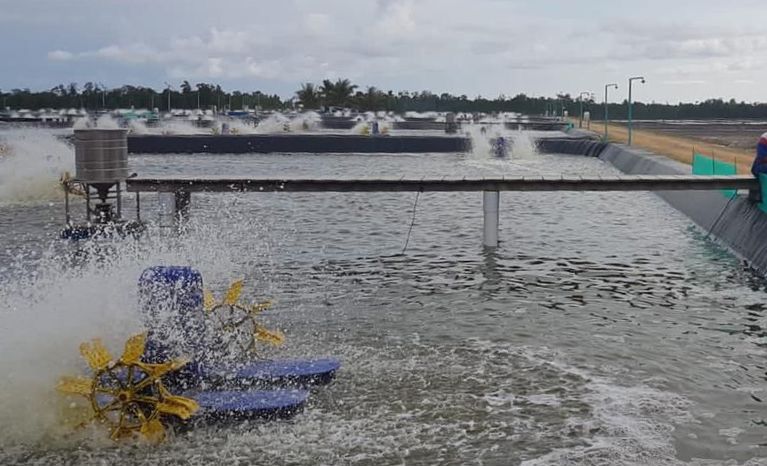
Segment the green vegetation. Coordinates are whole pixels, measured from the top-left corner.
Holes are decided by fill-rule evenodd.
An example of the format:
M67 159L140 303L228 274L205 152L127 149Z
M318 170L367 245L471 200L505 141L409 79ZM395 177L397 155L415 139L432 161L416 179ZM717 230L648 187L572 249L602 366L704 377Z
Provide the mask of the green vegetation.
M265 109L284 109L285 103L276 95L270 95L257 91L248 93L239 91L226 92L218 84L198 83L193 86L187 81L183 81L178 90L168 89L157 91L148 87L127 85L111 89L89 82L80 87L75 82L68 85L59 85L47 91L33 92L28 89L14 89L9 92L0 92L1 105L16 109L67 108L106 109L129 108L156 108L168 110L168 95L170 91L171 105L173 109L193 109L198 108L239 108L260 106Z
M568 94L551 97L532 97L522 94L511 97L501 95L495 98L458 96L447 93L437 94L427 91L384 91L371 86L363 90L347 79L325 80L319 85L304 82L293 98L284 102L278 95L271 95L260 92L224 91L220 85L204 83L191 84L186 80L175 89L155 90L147 87L127 85L111 89L89 82L80 87L76 83L58 85L47 91L33 92L28 89L14 89L9 92L0 92L3 105L16 109L67 108L108 109L137 107L168 109L168 92L174 109L208 109L212 107L238 109L260 107L267 110L291 108L299 103L306 109L318 109L322 107L345 107L363 111L442 111L465 112L515 112L529 114L543 114L548 109L555 109L559 116L564 109L572 116L578 116L580 102ZM738 102L731 100L711 99L703 102L672 104L634 102L634 119L703 119L722 118L767 119L767 104ZM591 112L592 119L602 119L604 106L592 100L584 101L584 110ZM610 104L609 111L612 119L626 119L627 108L625 100L622 104Z

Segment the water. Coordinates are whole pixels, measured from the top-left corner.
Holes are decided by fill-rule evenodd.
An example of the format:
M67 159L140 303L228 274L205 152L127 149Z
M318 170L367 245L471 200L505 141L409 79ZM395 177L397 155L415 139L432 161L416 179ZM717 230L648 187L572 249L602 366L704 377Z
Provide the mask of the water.
M501 247L495 251L481 248L481 195L474 193L425 193L419 197L415 226L405 255L401 254L412 215L414 194L267 193L235 195L194 195L190 233L180 244L151 235L140 243L119 244L107 260L72 267L62 262L66 248L45 246L55 237L60 201L0 205L0 241L7 250L0 264L0 297L6 305L0 316L0 413L2 463L103 463L444 464L719 464L729 461L762 464L767 456L765 418L764 285L678 213L650 193L506 193L501 198ZM279 304L265 315L270 326L284 329L289 341L279 356L338 356L345 365L333 385L314 391L308 410L293 421L195 430L160 446L110 446L87 436L66 437L56 423L53 384L59 375L80 371L77 343L101 335L115 350L141 323L135 309L135 281L144 266L171 263L197 266L215 289L244 274L251 294L274 297ZM612 174L613 169L592 158L528 154L514 161L491 160L480 154L376 155L132 156L131 168L142 175L365 176L490 176L550 173ZM153 199L145 199L146 215L152 216Z

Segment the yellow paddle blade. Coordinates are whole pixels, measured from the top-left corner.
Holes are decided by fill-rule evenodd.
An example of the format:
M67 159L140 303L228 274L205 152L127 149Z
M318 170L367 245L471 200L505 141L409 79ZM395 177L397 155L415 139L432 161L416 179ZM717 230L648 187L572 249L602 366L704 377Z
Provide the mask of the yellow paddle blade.
M178 359L167 362L158 364L143 364L140 366L147 371L151 377L159 378L170 372L177 370L186 365L190 361L187 359Z
M163 398L163 402L158 403L157 406L158 411L163 414L176 416L184 420L189 419L199 408L198 403L192 399L179 396L170 395Z
M74 394L88 396L92 393L93 382L92 379L78 376L64 376L59 379L56 388L59 392L67 394Z
M279 346L283 344L285 340L285 337L283 333L279 331L272 331L258 325L254 334L256 339L273 345L275 346Z
M105 368L113 359L108 350L100 339L94 339L89 343L85 342L80 345L80 352L83 357L91 368L95 371Z
M203 289L203 309L208 312L212 311L216 304L215 298L212 292L207 289Z
M165 438L166 434L165 429L163 425L159 419L153 419L143 423L140 430L141 434L152 444L158 444L162 442Z
M231 306L237 303L240 297L242 291L243 283L243 279L241 279L236 281L231 284L229 289L226 294L223 304Z
M122 362L130 364L139 362L141 357L144 353L145 349L147 334L145 333L141 333L129 338L126 342L124 351L121 357Z
M272 301L268 300L260 303L254 303L251 307L250 312L253 316L268 309L272 306Z

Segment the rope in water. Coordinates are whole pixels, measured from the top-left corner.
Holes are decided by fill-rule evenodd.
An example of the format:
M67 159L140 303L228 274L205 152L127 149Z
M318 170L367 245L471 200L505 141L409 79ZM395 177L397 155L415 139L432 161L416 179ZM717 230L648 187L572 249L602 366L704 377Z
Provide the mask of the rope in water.
M416 195L413 207L413 213L409 229L407 234L406 241L402 250L401 254L404 255L408 246L412 231L415 223L417 210L417 206L421 192L419 191Z

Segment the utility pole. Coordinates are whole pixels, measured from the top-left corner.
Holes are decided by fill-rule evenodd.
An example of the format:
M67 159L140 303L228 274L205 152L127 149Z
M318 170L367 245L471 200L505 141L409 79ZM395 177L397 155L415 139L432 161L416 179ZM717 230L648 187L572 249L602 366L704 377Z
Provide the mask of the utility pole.
M627 143L630 147L632 144L632 121L633 117L632 112L632 89L633 81L637 80L641 80L642 85L646 82L645 78L640 76L641 77L633 77L629 79L628 105L628 139Z
M105 99L106 90L106 86L102 83L99 83L98 86L100 88L102 96L102 110L106 110Z
M618 89L618 84L612 83L614 84L608 84L605 86L604 105L604 138L606 142L608 138L608 124L609 120L608 111L608 89L613 88Z
M165 82L166 86L167 86L168 96L167 100L168 112L170 115L171 111L171 85L167 82Z

